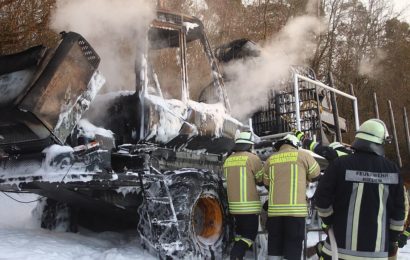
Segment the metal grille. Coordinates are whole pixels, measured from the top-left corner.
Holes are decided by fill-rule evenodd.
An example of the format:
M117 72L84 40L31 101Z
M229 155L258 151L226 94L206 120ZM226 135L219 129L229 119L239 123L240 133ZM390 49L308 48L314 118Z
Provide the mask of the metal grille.
M252 118L253 128L254 132L259 136L263 136L291 131L296 129L296 104L294 94L294 92L275 93L271 92L266 106L254 114ZM319 106L317 105L319 98L315 87L309 86L309 83L303 82L299 82L301 88L299 92L299 102L301 117L301 130L305 132L310 132L311 135L316 133L320 127Z
M78 43L84 55L87 59L91 65L92 64L94 67L98 67L100 60L99 56L97 54L94 50L85 39L81 38L78 41Z

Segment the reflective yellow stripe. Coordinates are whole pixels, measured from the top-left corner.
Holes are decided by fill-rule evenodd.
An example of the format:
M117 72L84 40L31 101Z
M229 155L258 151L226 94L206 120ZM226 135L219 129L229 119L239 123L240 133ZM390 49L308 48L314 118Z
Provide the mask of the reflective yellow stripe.
M313 151L314 149L315 144L316 146L316 142L312 142L309 147L309 150Z
M406 231L404 231L403 234L408 237L410 236L410 232Z
M264 172L262 168L261 170L256 173L255 175L255 179L261 179L259 178L263 177Z
M359 183L358 188L355 205L353 219L352 238L352 246L351 250L356 251L357 251L357 247L358 229L359 221L360 211L362 199L364 185L363 183Z
M270 171L269 173L270 183L269 194L269 198L268 198L269 200L268 205L272 205L273 203L274 186L274 166L272 166L274 165L270 166L269 171Z
M294 166L294 176L295 174L294 183L294 199L293 204L296 204L297 203L298 187L298 167L295 163L293 166Z
M290 176L291 177L290 184L290 204L293 204L294 187L294 168L292 163L291 167L291 171Z
M244 191L243 187L244 183L243 182L243 169L244 168L240 167L240 201L243 202L244 200L244 193L243 189Z
M243 191L244 195L244 200L242 201L247 201L247 171L246 167L241 167L243 168L242 172L243 170L243 183L244 193Z
M298 203L300 204L280 204L270 205L270 207L280 208L287 207L303 207L307 206L307 205L303 203Z
M308 171L309 171L309 174L313 172L315 170L317 170L315 169L319 166L317 162L315 160L315 163L310 167Z
M239 236L237 236L237 238L236 236L234 240L237 241L235 242L241 241L245 242L248 246L249 247L251 247L253 243L253 241L249 239Z

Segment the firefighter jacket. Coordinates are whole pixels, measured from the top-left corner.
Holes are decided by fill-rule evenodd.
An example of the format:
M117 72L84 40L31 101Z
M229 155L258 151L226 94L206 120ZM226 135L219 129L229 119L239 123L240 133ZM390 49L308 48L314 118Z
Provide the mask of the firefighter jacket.
M346 259L388 259L389 244L396 241L398 235L403 229L405 217L405 207L403 183L398 168L394 163L383 157L375 154L356 150L355 154L339 157L330 164L319 182L314 198L317 210L324 223L332 227L336 238L339 258ZM328 238L323 248L324 254L331 255L331 248Z
M262 182L262 175L260 171L262 167L262 163L258 156L246 151L239 152L236 152L227 158L224 163L223 168L227 184L227 188L229 208L229 212L232 214L259 214L261 210L261 202L257 191L256 184Z
M268 158L263 169L263 179L265 186L269 187L268 210L268 217L279 216L286 216L303 217L307 216L306 188L307 182L319 176L320 172L320 167L313 157L308 152L301 150L299 150L292 146L287 144L285 144L280 147L280 151L272 155Z

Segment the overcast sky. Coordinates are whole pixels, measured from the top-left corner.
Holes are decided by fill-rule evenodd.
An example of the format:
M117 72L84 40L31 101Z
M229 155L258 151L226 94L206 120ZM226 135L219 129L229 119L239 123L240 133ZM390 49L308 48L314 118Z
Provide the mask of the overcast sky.
M404 13L403 12L402 18L406 20L406 21L410 23L410 0L393 0L396 13L402 11L405 7L406 9Z

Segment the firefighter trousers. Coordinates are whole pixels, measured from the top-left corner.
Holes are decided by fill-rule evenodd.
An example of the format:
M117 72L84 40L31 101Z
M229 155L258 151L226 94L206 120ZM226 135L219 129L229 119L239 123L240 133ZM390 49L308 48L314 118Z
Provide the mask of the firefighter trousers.
M269 217L266 224L266 228L268 232L268 256L282 256L288 260L300 260L302 252L305 229L305 217L297 217L281 216L279 217Z
M243 259L246 252L252 245L257 235L259 223L259 214L246 214L242 215L236 214L238 215L233 215L235 224L235 242L231 250L230 259Z

